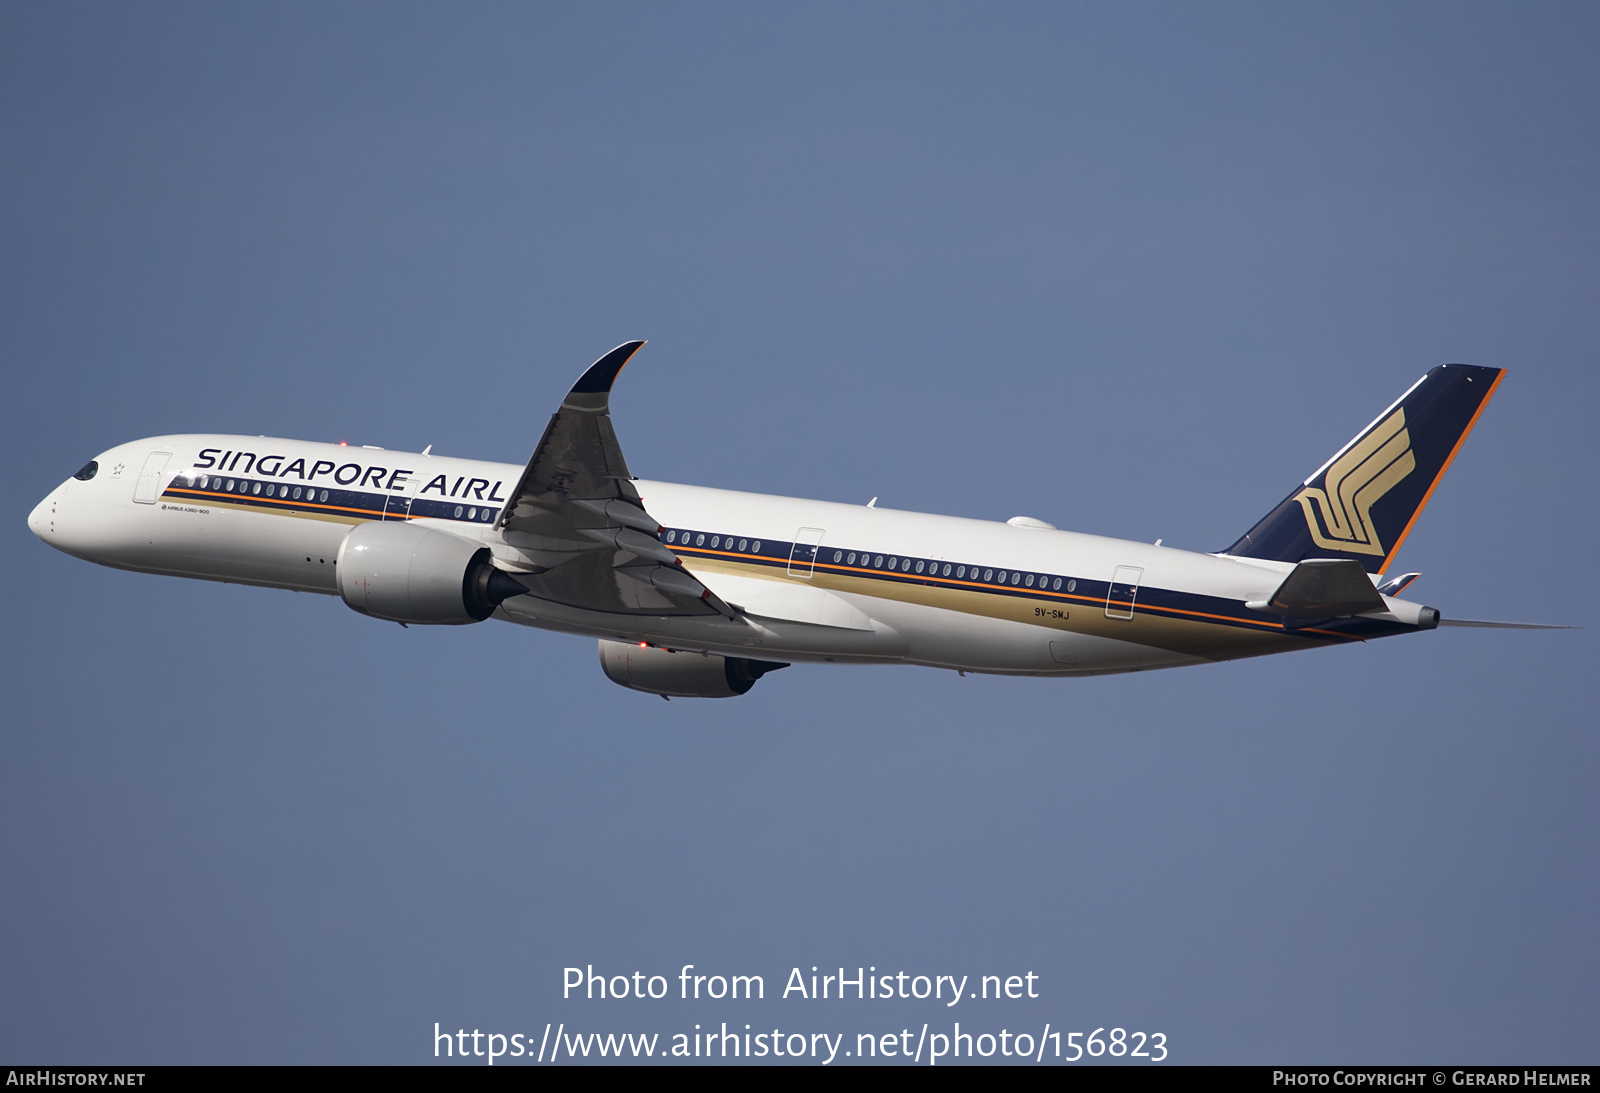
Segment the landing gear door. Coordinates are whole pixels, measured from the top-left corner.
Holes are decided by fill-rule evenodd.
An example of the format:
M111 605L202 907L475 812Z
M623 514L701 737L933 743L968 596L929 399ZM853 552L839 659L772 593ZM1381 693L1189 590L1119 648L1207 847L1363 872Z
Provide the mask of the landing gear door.
M811 579L818 554L818 548L824 534L824 529L803 527L798 529L789 560L787 572L789 576L804 579Z
M164 469L171 457L171 452L157 451L149 454L136 483L133 500L139 503L150 504L156 501L161 491L161 479Z
M1116 566L1109 588L1105 611L1106 617L1114 619L1127 620L1132 618L1139 585L1143 571L1141 567L1123 566Z

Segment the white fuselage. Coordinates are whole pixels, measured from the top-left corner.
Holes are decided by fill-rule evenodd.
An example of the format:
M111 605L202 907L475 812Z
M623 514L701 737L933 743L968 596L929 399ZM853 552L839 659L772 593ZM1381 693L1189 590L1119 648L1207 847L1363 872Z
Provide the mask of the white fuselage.
M1271 594L1293 565L1207 554L1042 528L639 480L634 483L650 515L663 524L661 539L705 585L744 612L739 619L607 613L523 595L504 601L495 618L565 632L770 660L918 664L978 672L1075 675L1169 667L1355 640L1415 630L1420 605L1386 598L1387 612L1297 630L1244 607ZM518 555L493 524L523 471L515 465L261 437L180 434L135 441L100 454L93 477L62 482L29 515L30 529L68 554L117 568L338 595L335 565L350 527L369 520L407 519L482 543L505 569L518 570Z

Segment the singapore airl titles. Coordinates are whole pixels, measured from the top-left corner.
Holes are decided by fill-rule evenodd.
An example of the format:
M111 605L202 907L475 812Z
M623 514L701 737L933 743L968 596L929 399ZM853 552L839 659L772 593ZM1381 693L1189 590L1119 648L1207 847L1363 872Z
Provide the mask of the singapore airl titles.
M291 478L310 483L322 476L341 486L359 489L364 488L403 492L415 470L406 468L391 469L386 467L355 462L341 463L323 459L290 458L286 455L269 454L208 448L202 450L193 465L196 469L273 478ZM502 494L503 480L492 481L480 477L456 476L452 484L450 475L440 474L433 477L418 493L421 497L435 492L441 497L473 498L478 500L503 502L508 499Z

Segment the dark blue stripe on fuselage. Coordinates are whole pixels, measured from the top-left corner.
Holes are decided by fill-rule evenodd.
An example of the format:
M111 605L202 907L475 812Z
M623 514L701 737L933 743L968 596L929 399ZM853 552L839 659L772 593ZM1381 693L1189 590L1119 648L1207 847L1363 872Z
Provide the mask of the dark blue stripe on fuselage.
M177 475L162 494L162 498L213 504L227 504L280 512L300 512L375 521L429 518L477 524L491 524L498 512L498 508L449 500L413 498L395 494L304 485L238 476L190 473Z
M808 571L814 568L815 572L896 584L950 589L1105 610L1111 593L1111 582L1037 571L1024 571L831 547L820 550L808 544L771 540L752 540L693 530L663 529L659 538L682 557L729 561L787 571L791 566ZM1123 595L1109 604L1115 610L1298 636L1321 641L1361 640L1415 630L1402 623L1374 619L1344 618L1302 629L1286 630L1282 624L1250 611L1239 601L1141 584L1130 606ZM854 553L856 564L847 562Z

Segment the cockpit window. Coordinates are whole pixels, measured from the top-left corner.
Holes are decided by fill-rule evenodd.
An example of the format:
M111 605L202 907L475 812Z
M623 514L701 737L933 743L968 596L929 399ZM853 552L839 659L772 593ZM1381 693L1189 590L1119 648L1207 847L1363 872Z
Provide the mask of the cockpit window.
M97 475L98 465L97 461L91 460L72 476L77 480L88 481Z

